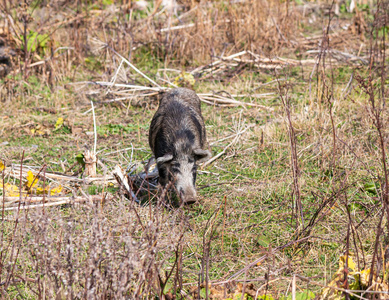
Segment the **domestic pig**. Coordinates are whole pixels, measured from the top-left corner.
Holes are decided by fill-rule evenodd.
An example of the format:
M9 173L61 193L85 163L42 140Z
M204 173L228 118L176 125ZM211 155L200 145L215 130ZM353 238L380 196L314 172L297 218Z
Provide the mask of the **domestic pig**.
M185 204L193 203L197 201L197 196L195 187L197 164L206 161L211 157L211 152L206 148L208 147L204 122L201 112L200 100L194 91L184 88L176 88L165 93L161 99L157 110L151 122L149 133L149 144L156 159L159 176L159 182L162 186L166 186L169 182L173 182L178 195Z

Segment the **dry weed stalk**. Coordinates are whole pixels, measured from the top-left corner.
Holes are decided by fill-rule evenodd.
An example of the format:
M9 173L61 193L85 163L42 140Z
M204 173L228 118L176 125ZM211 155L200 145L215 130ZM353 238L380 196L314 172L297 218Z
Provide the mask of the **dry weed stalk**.
M167 283L174 279L178 286L182 286L182 246L185 236L185 219L180 208L167 214L158 199L153 211L121 199L117 202L107 201L104 208L96 203L87 202L76 207L69 207L66 217L59 207L40 209L33 211L19 211L15 213L14 225L2 232L1 242L5 243L4 234L8 234L8 247L2 248L0 266L2 293L6 297L9 285L24 284L25 290L39 298L72 298L76 297L95 299L96 295L117 299L128 298L148 298L156 295L165 296ZM3 218L2 223L3 229L6 222ZM165 274L163 270L171 270ZM176 258L171 261L171 256Z
M381 234L385 232L381 227L383 217L386 213L386 223L387 229L385 239L387 240L389 236L389 182L387 162L386 144L387 134L385 129L387 125L387 118L388 114L386 104L387 92L385 87L386 69L386 33L380 33L380 29L388 27L389 21L389 12L388 14L389 4L387 1L378 1L377 6L377 10L374 17L374 22L372 30L370 34L370 62L367 77L363 78L360 74L356 76L360 89L368 97L368 104L367 108L372 124L376 130L378 138L381 160L381 165L382 171L377 171L377 177L379 181L380 188L381 216L380 220L377 225L376 238L371 266L371 271L369 279L369 286L372 285L378 252ZM375 83L377 74L380 81L378 85Z
M296 141L296 136L294 127L292 123L291 108L292 110L291 102L289 94L289 84L286 80L286 84L281 83L278 79L278 92L283 106L287 124L288 128L288 134L290 146L291 164L292 168L293 184L293 193L291 199L295 198L295 202L291 205L296 207L296 229L300 227L300 224L304 229L304 218L303 209L301 201L301 196L299 182L299 177L300 175L298 159ZM302 223L298 222L299 218Z

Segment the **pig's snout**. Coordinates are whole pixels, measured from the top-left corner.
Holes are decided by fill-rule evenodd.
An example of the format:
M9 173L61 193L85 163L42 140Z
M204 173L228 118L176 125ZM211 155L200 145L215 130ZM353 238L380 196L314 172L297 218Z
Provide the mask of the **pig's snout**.
M197 202L197 195L195 190L189 189L186 190L180 189L179 194L181 199L184 204L192 204L196 202Z

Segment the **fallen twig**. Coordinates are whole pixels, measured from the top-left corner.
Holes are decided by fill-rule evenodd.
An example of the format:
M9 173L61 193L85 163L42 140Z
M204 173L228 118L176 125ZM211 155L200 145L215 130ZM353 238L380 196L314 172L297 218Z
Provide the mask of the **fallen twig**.
M333 49L328 49L330 50L310 50L305 53L309 53L307 54L316 53L323 53L323 52L327 53L333 58L338 61L347 62L360 62L364 65L368 65L368 59L364 57L361 57L353 55L352 54Z
M98 195L97 196L81 197L46 197L48 196L42 197L32 197L26 200L27 201L22 201L22 203L29 202L31 198L31 202L36 202L46 200L44 201L48 201L54 199L57 201L39 204L29 205L23 205L11 207L4 208L5 211L16 210L21 210L35 208L43 207L56 206L60 205L67 204L79 203L87 201L97 201L102 200L102 196ZM18 200L21 198L17 197L5 197L5 199L11 201ZM15 204L19 204L19 201L16 201Z
M119 57L129 66L136 72L146 79L151 83L156 86L160 88L160 85L143 73L137 68L128 60L125 58L114 49L107 44L105 44L105 47L109 49L115 54Z
M52 180L61 180L69 182L80 182L89 183L99 181L104 181L113 180L114 178L113 176L97 177L92 177L80 178L73 176L56 174L52 173L45 173L45 178ZM12 177L19 179L20 175L20 170L14 169L12 167L8 167L5 169L5 173L10 175ZM32 172L34 176L38 175L39 171L32 169L28 169L28 167L25 168L28 170L22 171L22 176L25 177L27 176L27 172L30 171Z

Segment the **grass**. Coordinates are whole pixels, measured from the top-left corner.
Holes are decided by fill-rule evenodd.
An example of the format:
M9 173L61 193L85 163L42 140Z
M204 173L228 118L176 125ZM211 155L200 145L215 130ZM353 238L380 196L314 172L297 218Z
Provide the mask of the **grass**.
M197 183L200 198L198 203L187 207L166 207L157 199L150 204L147 200L138 205L128 200L116 185L76 183L64 185L66 195L108 195L105 201L53 207L19 212L6 212L2 224L0 284L3 296L9 298L88 298L96 295L115 298L146 298L196 295L199 286L201 298L205 297L205 281L222 282L263 255L267 257L234 280L252 279L252 289L260 295L271 295L275 300L291 294L291 282L295 273L327 286L339 268L339 258L350 250L361 271L370 267L374 256L383 257L387 247L387 232L376 241L382 205L381 179L376 174L383 174L378 136L369 113L368 97L354 79L349 95L345 96L345 89L352 74L368 77L368 67L343 64L318 68L309 81L313 67L291 67L279 72L239 66L206 79L199 78L195 85L196 92L225 91L232 94L276 93L271 97L256 98L248 96L239 100L263 105L272 109L212 106L202 103L208 138L214 155L221 152L233 139L223 139L253 124L224 155L200 172ZM151 154L148 144L148 128L159 101L155 97L142 98L133 105L129 101L102 103L108 98L92 85L82 85L83 81L110 81L120 63L107 49L99 53L80 48L87 42L80 25L58 29L50 38L61 46L65 36L78 36L77 49L25 74L18 71L3 79L0 104L0 159L9 166L22 163L26 166L47 166L47 171L74 174L82 178L76 156L93 147L93 122L90 101L95 103L98 157L110 173L117 164L125 168L137 162L138 171ZM188 30L163 41L153 30L141 37L138 30L148 13L137 11L133 18L133 51L124 41L130 41L120 22L101 21L97 15L87 22L97 30L97 24L107 26L107 43L116 40L115 49L127 57L143 72L161 84L167 86L161 79L173 81L175 73L163 75L161 69L168 68L188 71L210 60L209 52L221 53L226 31L236 40L226 48L226 56L244 48L251 33L233 23L228 32L211 9L205 14L191 16L198 22L216 21L215 32L202 25L195 31ZM285 82L289 85L291 120L294 129L299 173L298 181L305 225L313 224L305 229L298 217L292 169L289 129L279 90ZM271 57L306 58L305 49L294 48L277 33L259 38L253 35L251 45L269 44L262 50ZM296 28L284 19L282 9L273 14L287 40L297 40L297 29L307 36L321 33L319 22L312 24L302 18L296 3L290 19L301 22ZM212 7L224 17L239 20L245 13L251 21L258 9L248 12L246 6ZM146 81L125 67L117 81L146 86ZM319 296L323 287L297 280L297 293L312 291ZM191 33L215 38L213 47L199 39L196 44L187 38ZM243 289L236 281L223 285L229 297ZM350 21L352 14L345 13L339 17L338 30L343 22ZM325 20L324 11L312 12L307 16ZM6 175L4 182L19 185L19 180ZM64 118L64 125L55 131L57 119ZM102 2L103 13L108 14L109 1ZM337 137L334 149L331 114ZM101 175L106 171L99 165L96 173ZM289 243L287 247L273 253L274 249ZM80 3L81 11L92 9ZM332 83L333 95L326 101ZM382 111L384 120L388 114L386 106ZM95 32L96 36L105 33L101 28ZM157 15L155 27L163 16ZM352 51L357 45L346 44ZM378 275L384 276L383 266ZM384 126L383 135L389 134ZM39 26L33 22L29 26Z

